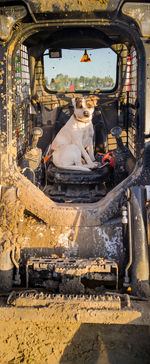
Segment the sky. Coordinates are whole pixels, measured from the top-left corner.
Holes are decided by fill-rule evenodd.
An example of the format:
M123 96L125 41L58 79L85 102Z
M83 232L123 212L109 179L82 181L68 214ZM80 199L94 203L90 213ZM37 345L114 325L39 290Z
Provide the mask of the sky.
M90 56L91 62L85 63L81 63L80 61L84 53L84 50L70 50L62 49L62 58L58 59L53 59L48 56L44 56L44 61L45 77L47 77L49 83L52 78L55 78L57 74L61 73L64 75L69 75L69 77L80 77L81 75L86 77L90 77L94 76L102 78L109 76L116 80L116 67L117 57L114 51L108 48L103 49L87 50L88 55ZM48 54L48 51L44 52Z

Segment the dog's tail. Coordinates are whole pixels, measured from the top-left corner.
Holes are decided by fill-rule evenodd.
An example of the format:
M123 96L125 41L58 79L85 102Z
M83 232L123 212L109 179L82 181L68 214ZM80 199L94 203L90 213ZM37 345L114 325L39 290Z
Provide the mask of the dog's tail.
M62 168L66 170L73 170L78 172L79 171L91 172L91 169L87 167L83 166L72 165L68 166L58 166L57 164L57 167L62 169Z

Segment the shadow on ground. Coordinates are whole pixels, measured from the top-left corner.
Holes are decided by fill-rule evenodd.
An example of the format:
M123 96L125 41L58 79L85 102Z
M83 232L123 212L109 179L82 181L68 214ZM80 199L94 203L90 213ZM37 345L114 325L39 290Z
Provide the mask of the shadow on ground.
M82 324L78 330L75 334L70 343L66 347L60 360L60 364L150 364L150 327L129 325L108 325Z

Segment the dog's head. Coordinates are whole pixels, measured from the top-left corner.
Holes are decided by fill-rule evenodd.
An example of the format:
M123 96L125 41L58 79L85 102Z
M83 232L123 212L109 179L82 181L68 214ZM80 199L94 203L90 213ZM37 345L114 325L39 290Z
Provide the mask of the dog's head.
M84 122L87 122L92 120L92 116L93 116L94 109L96 102L95 98L91 97L83 98L85 97L77 97L72 99L72 103L74 107L74 114L77 120Z

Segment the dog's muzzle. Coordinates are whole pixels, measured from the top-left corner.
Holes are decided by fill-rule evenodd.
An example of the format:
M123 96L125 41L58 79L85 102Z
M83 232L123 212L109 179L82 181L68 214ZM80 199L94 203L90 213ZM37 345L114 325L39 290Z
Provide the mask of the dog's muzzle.
M79 122L85 123L89 123L89 119L88 119L90 115L89 113L88 116L85 116L83 112L83 117L82 118L78 118L74 112L74 115L75 119ZM88 118L85 120L84 117Z
M90 115L89 111L85 110L83 113L83 114L85 117L89 117Z

